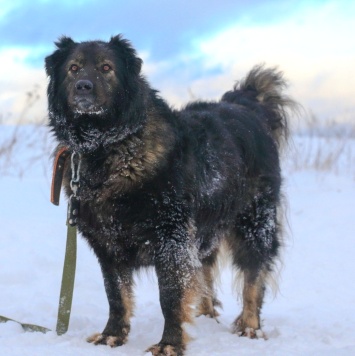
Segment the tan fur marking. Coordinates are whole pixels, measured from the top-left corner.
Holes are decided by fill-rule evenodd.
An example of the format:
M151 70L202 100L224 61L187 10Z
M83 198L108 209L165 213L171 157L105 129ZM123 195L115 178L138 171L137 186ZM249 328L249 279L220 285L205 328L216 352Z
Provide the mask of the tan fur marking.
M103 339L104 338L102 334L100 333L96 333L86 339L87 342L92 343L96 345L100 344L100 343Z
M247 284L244 286L243 297L243 310L242 314L243 324L248 327L255 329L257 329L260 327L259 322L259 305L258 301L260 297L260 291L258 285L251 284Z
M199 296L195 288L189 288L185 293L181 303L181 315L180 317L181 323L193 323L193 317L194 311L193 307L196 303L198 296Z
M105 344L111 347L117 347L117 346L127 342L128 338L127 336L129 331L125 330L123 331L126 331L126 336L122 338L123 337L111 336L105 336L102 334L98 333L94 334L86 339L87 342L92 343L95 345L104 344Z
M146 164L148 169L146 170L155 169L156 164L165 159L166 154L172 145L173 143L173 137L171 134L170 129L165 122L162 121L159 117L152 113L152 116L150 116L148 121L142 138L145 145L145 151L143 156L143 160Z
M203 266L203 273L205 285L205 288L198 307L196 316L204 315L213 318L219 317L219 313L215 310L214 306L222 304L215 298L214 285L214 278L213 267L207 266Z
M154 175L158 166L164 164L168 152L174 143L173 136L170 131L170 127L158 116L153 112L149 117L143 132L142 137L135 136L122 142L118 148L114 161L106 163L110 165L108 179L105 183L106 189L101 190L101 195L98 199L104 200L110 196L113 186L116 192L128 191L132 189L143 181Z
M153 346L147 349L146 352L151 352L153 356L177 356L177 352L176 352L174 347L170 345L153 345Z
M182 340L182 344L185 345L192 339L183 328L185 323L194 324L194 317L196 314L195 308L199 299L201 298L201 284L200 275L198 274L191 283L191 287L185 290L185 292L181 302L181 307L180 322L183 329Z
M131 288L127 286L122 286L121 289L121 296L123 305L125 310L125 314L123 318L125 323L128 324L130 323L130 319L133 315L134 303L134 301ZM128 335L128 330L127 333Z
M260 312L264 291L263 289L264 285L264 273L259 274L259 275L254 281L245 271L244 276L243 299L243 308L242 312L239 316L234 323L234 332L239 334L243 336L247 336L251 338L257 338L257 333L256 331L260 329Z

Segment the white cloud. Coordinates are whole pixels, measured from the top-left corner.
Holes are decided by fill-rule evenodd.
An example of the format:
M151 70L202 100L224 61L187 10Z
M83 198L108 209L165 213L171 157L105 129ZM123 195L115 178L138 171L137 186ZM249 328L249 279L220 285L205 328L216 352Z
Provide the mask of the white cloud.
M282 21L260 25L239 24L225 30L207 39L190 39L194 46L194 50L160 62L153 61L147 52L140 53L145 62L143 70L154 87L159 90L169 103L177 107L194 98L209 99L217 99L227 90L231 88L235 81L242 78L253 65L263 63L269 66L277 66L284 72L290 83L289 93L308 110L312 111L319 118L353 119L353 113L355 109L355 101L352 80L355 76L355 43L350 36L355 30L355 24L352 16L355 12L355 3L341 1L317 6L306 5L290 18L286 18ZM32 92L36 85L40 98L32 108L26 111L26 119L43 118L46 114L46 79L44 69L36 69L24 64L31 53L29 49L14 49L0 51L1 64L0 71L0 103L3 117L9 114L16 118L21 116L27 104L27 92Z
M355 109L355 102L353 84L351 79L355 77L355 42L351 40L351 35L355 30L355 23L352 15L355 11L355 3L344 7L344 2L335 3L314 7L306 6L292 17L278 23L263 25L237 25L223 31L209 39L194 42L196 51L180 57L181 62L185 64L188 72L189 62L199 61L201 66L207 73L210 68L219 67L223 70L221 74L206 77L187 82L189 74L182 71L182 75L175 78L165 79L168 72L156 79L163 79L162 92L166 94L171 101L180 103L189 98L187 87L198 97L216 99L225 91L229 90L234 82L244 76L253 65L260 63L264 63L269 66L278 66L285 74L291 85L290 92L305 108L321 118L332 118L343 119L349 117L349 113Z
M46 114L46 86L47 82L44 69L33 68L25 64L25 60L29 54L29 50L23 49L8 49L0 51L1 64L0 69L0 97L1 117L4 122L11 121L20 122L25 122L42 121Z

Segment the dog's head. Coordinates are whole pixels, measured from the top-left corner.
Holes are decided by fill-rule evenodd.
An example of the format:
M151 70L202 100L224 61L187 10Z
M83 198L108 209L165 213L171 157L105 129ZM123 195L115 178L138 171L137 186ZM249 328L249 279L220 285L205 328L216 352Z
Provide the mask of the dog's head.
M129 113L135 104L135 99L144 80L140 76L142 62L128 41L119 36L114 36L109 42L93 41L77 43L68 37L62 37L56 44L57 50L45 59L46 72L49 77L48 94L50 123L60 141L74 141L68 143L87 144L85 137L96 131L102 134L114 128L117 132L127 130L127 125L132 127L132 121L129 125Z

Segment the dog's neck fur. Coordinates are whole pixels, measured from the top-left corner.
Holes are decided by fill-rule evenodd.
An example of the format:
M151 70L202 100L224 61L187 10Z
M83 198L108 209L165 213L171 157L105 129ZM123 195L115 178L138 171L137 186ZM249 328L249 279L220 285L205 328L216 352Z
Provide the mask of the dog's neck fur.
M157 115L151 114L143 127L135 133L126 136L123 140L110 142L106 139L107 146L101 148L87 153L83 153L82 158L82 170L81 174L83 181L81 192L83 195L82 197L85 201L85 185L91 191L98 187L98 196L94 199L103 200L109 198L109 192L115 191L119 194L128 192L135 187L141 185L146 181L154 177L158 170L166 164L170 150L174 147L172 136L172 128L161 116ZM67 148L71 151L76 149L72 147ZM59 144L58 149L63 146Z

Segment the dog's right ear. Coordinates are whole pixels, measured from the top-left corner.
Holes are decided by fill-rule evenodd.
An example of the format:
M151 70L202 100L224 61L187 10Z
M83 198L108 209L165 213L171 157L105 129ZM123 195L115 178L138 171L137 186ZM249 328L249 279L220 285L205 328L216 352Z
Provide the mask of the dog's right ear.
M57 49L54 53L50 55L45 58L45 66L46 72L48 76L52 76L54 69L66 56L67 51L74 47L76 43L69 37L63 36L55 43Z
M75 43L71 38L66 36L63 36L59 38L59 40L54 44L56 45L58 49L63 50L67 49L75 45Z

